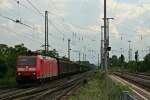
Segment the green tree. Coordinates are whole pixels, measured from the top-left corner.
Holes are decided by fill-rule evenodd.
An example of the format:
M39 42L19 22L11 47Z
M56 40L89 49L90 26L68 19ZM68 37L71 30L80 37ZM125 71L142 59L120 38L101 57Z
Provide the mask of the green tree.
M138 62L138 56L139 58L138 49L135 53L135 61Z
M90 65L90 62L88 61L80 61L80 64L85 65Z
M16 54L19 55L26 55L28 51L28 49L23 45L25 44L18 44L20 45L15 45Z
M137 68L137 63L134 61L129 61L126 68L128 68L126 69L132 72L137 72L138 66Z
M120 63L124 63L125 62L125 58L123 54L121 54L120 58L119 56L119 61Z
M118 65L122 67L123 68L124 67L125 59L124 55L122 53L118 60Z
M4 44L0 44L0 78L4 78L6 75L8 65L7 64L8 50L8 46Z
M58 51L55 49L48 51L48 56L58 58L59 56Z
M68 61L70 60L65 56L63 56L62 59Z
M147 54L144 58L144 59L141 70L144 71L146 71L150 72L150 66L149 68L150 62L150 54Z
M0 59L0 78L4 78L6 75L7 69L7 65L5 59L4 60L1 56Z
M3 71L5 72L5 76L10 77L15 76L15 71L16 61L16 57L20 55L26 55L27 51L27 49L24 45L24 44L15 45L14 47L8 47L8 46L4 44L0 44L0 51L1 65L1 70L2 68L1 72L1 74L3 69L7 69L7 72Z
M118 59L116 55L113 55L111 59L110 57L110 63L112 67L117 67L118 65Z
M56 58L60 57L59 56L59 54L57 50L55 49L48 51L48 56ZM41 52L41 56L42 54L44 57L45 53L45 50L37 50Z

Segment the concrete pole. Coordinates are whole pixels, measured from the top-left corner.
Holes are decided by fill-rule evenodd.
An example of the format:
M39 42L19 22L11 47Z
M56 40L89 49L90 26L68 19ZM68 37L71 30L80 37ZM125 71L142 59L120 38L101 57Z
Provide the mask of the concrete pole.
M101 51L100 49L101 55L101 68L103 71L104 67L104 37L103 32L104 26L101 26Z
M48 11L45 11L45 56L47 56L48 52L49 47L48 49L49 46L48 41Z
M70 41L72 40L68 39L68 58L70 61L70 49L71 51L70 45Z
M105 74L107 74L107 66L108 68L107 64L108 66L107 62L108 64L107 59L107 41L106 43L107 35L107 28L106 24L107 24L106 20L107 16L107 8L106 10L107 7L106 0L104 0L104 62Z

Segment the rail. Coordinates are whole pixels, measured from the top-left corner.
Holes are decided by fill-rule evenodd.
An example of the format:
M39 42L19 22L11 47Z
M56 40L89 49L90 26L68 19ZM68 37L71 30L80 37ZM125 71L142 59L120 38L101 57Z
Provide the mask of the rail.
M62 79L56 80L45 84L39 85L41 86L36 86L25 88L13 88L5 92L2 92L6 90L1 91L0 98L2 100L15 100L13 99L22 100L43 100L44 98L47 99L53 99L57 100L61 98L63 96L68 92L71 91L71 90L79 85L81 85L84 81L86 79L94 73L93 71L88 71L90 72L86 72L78 74L71 76L69 77L71 78L67 78L67 77Z
M130 95L128 91L123 91L122 95L121 100L138 100L136 98Z

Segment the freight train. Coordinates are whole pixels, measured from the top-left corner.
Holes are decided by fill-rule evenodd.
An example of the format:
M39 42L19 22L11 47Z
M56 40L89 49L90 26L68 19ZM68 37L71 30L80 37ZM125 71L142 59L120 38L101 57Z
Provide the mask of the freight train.
M69 75L77 73L84 72L90 70L91 67L89 66L81 65L77 63L69 61L66 61L61 59L53 58L39 55L35 55L33 56L20 56L17 58L16 65L16 82L20 84L20 83L31 82L35 81L42 82L45 80L52 80L56 78L58 78Z

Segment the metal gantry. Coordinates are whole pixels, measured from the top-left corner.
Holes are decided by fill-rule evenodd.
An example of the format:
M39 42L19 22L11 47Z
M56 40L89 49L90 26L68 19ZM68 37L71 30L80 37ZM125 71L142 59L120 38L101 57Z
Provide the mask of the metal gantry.
M128 43L129 47L128 56L129 61L133 60L132 59L132 51L131 44L131 40L129 40Z

